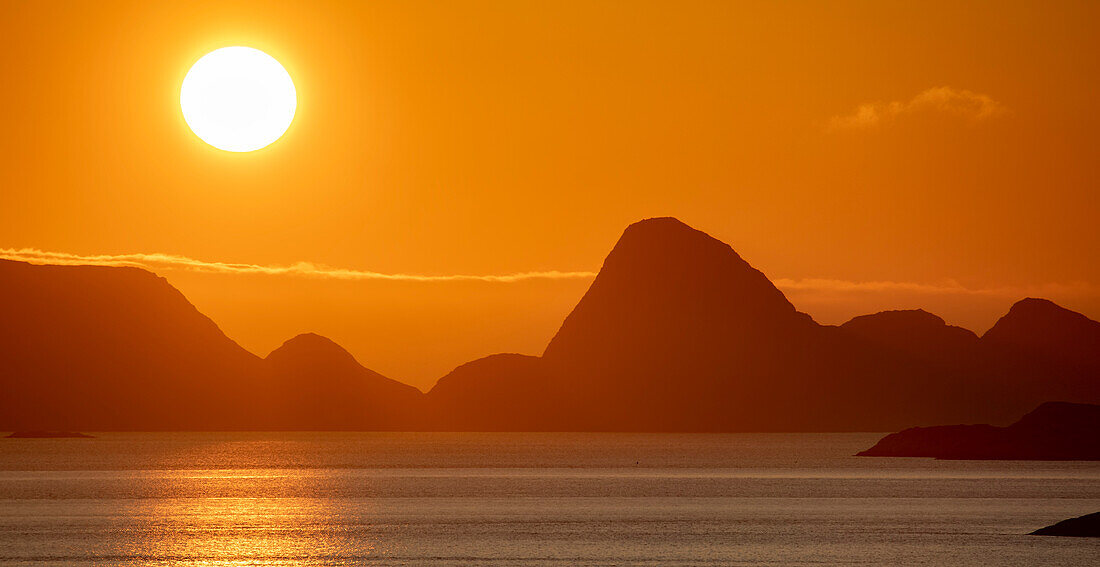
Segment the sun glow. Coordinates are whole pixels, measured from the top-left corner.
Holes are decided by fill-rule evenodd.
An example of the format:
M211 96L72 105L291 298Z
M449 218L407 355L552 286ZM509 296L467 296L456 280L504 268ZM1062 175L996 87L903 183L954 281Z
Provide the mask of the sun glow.
M248 47L235 46L218 49L205 55L192 66L183 81L180 94L180 102L184 118L191 130L205 142L219 149L234 152L249 152L266 147L281 137L289 127L293 119L297 103L296 91L292 79L280 63L264 52Z

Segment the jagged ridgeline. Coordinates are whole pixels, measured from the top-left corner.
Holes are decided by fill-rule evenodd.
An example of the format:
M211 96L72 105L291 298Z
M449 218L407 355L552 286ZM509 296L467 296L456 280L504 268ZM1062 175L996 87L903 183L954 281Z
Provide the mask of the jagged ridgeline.
M881 431L944 423L1006 423L1046 400L1100 403L1100 323L1041 299L1021 300L981 338L924 311L894 311L858 317L840 327L820 325L796 309L770 281L725 244L670 217L641 221L627 228L590 287L541 356L498 354L464 364L446 376L427 394L367 369L334 342L310 333L293 338L265 358L254 356L227 337L163 278L137 268L35 265L0 260L0 430L347 429L714 431Z

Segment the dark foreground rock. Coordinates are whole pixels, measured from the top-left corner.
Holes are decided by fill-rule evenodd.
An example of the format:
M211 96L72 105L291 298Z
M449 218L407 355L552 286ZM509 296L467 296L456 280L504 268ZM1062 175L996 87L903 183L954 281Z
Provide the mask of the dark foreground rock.
M69 431L16 431L5 437L10 438L94 438L94 436L79 432Z
M1050 402L1043 404L1007 428L988 425L958 425L912 428L886 436L870 449L860 452L858 456L929 457L940 459L1002 460L1100 460L1100 405Z
M1061 536L1072 537L1100 537L1100 512L1068 519L1032 532L1030 535Z

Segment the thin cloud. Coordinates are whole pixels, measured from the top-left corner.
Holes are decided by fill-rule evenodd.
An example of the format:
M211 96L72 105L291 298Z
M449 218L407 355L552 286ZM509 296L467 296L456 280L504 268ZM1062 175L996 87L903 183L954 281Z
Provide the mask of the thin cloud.
M72 265L127 266L152 270L179 270L215 274L250 274L346 280L373 280L407 282L459 282L463 281L509 283L533 280L581 280L594 278L597 274L590 271L535 271L498 275L431 275L388 273L332 267L308 262L300 262L290 265L268 265L203 261L184 256L158 253L141 253L110 255L85 255L28 248L0 248L0 259L15 260L38 264ZM1029 286L975 288L967 287L953 280L934 283L887 281L859 281L817 278L781 278L772 280L774 284L786 293L803 296L809 294L820 296L877 293L907 293L923 295L963 295L1019 298L1025 296L1098 295L1100 291L1096 286L1082 282L1064 284L1052 283Z
M829 123L829 129L834 130L868 129L877 128L891 123L902 116L924 112L935 112L955 115L975 122L995 117L1005 113L1007 108L987 95L944 86L931 88L920 93L908 101L876 102L859 105L851 114L833 117Z
M183 256L159 253L141 253L114 255L83 255L61 252L53 252L30 248L17 249L0 249L0 259L16 260L39 264L119 266L137 267L152 270L165 269L220 274L241 274L284 275L345 280L373 280L423 282L473 281L506 283L535 280L591 279L596 273L583 271L536 271L497 275L430 275L387 273L331 267L307 262L300 262L290 265L268 265L203 261Z
M858 281L806 278L808 279L780 279L774 280L775 285L785 291L793 293L803 292L841 294L898 292L928 295L964 295L1018 298L1026 296L1065 295L1092 295L1100 293L1100 289L1093 285L1085 282L1064 283L1050 283L1026 286L981 287L977 288L967 287L953 280L949 280L936 284L890 281Z

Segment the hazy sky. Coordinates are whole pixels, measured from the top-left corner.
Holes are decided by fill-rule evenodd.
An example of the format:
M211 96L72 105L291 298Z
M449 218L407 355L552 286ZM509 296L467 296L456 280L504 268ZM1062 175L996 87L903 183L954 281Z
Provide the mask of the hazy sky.
M827 324L879 309L923 307L980 332L1024 295L1043 295L1097 319L1100 314L1100 112L1099 4L1095 2L760 2L489 2L132 3L8 2L1 28L0 247L79 255L166 254L208 262L288 267L299 262L361 272L436 276L595 271L625 225L644 217L672 215L725 241L779 284L797 306ZM499 350L538 354L590 281L578 274L508 281L343 279L309 269L196 272L194 263L162 258L154 266L244 347L263 355L300 331L329 335L378 372L426 388L455 365ZM235 155L206 146L185 125L179 107L179 84L201 55L229 44L256 47L279 59L294 79L300 101L294 122L282 140L259 152Z

